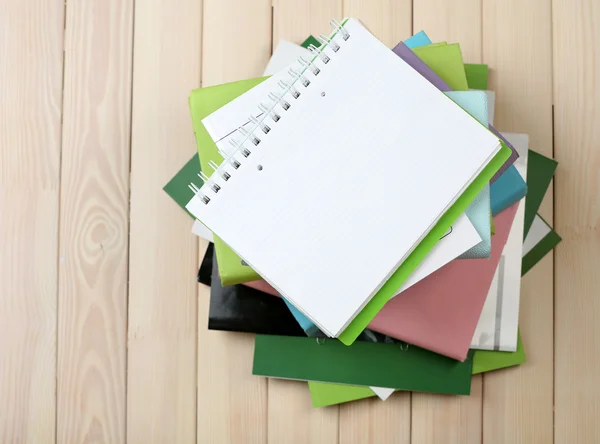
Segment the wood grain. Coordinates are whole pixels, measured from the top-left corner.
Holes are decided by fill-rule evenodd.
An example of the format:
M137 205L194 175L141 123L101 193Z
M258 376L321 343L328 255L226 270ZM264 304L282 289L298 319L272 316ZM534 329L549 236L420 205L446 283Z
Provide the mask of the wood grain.
M199 442L261 443L267 442L267 384L265 378L252 376L252 366L254 335L207 330L209 291L208 287L200 286L198 310L198 418L197 433ZM269 0L257 0L250 2L235 0L204 0L202 72L203 87L261 76L271 53L271 5ZM201 254L202 259L206 243L202 241Z
M482 386L481 375L472 377L471 392L470 396L451 396L413 393L412 412L412 443L445 443L449 444L476 443L481 441L482 431Z
M383 402L377 398L371 398L340 405L340 444L370 444L385 443L406 444L411 442L411 419L410 415L411 393L393 393L389 399Z
M415 0L413 18L414 33L424 30L433 42L445 41L449 43L459 43L464 61L468 63L481 63L482 49L482 0Z
M125 442L125 396L128 235L130 119L133 1L92 2L80 0L69 2L66 9L63 139L62 147L59 255L57 415L57 441L72 443L95 442L117 443Z
M412 35L412 2L409 0L344 0L343 6L344 16L357 18L379 39L388 46L392 47L401 41L406 39Z
M343 16L342 0L273 0L273 45L275 46L280 39L283 39L300 44L311 34L316 37L321 33L328 35L331 31L329 21L333 19L341 20Z
M413 393L412 416L413 427L412 436L414 442L429 443L446 442L450 443L477 442L481 439L482 396L482 375L477 375L472 378L470 397L452 397L418 393ZM423 29L433 42L445 41L449 43L459 43L465 63L481 63L482 28L481 17L481 0L415 0L414 5L413 21L415 33ZM438 11L434 15L431 11Z
M299 444L305 443L326 444L333 444L338 443L338 407L334 406L322 408L313 408L310 394L306 381L297 381L274 379L270 378L268 386L269 390L268 429L268 443Z
M64 6L62 1L27 0L15 2L0 0L0 324L3 330L0 339L0 443L54 443L56 431L56 331L58 272L57 267L62 94L64 20Z
M600 129L597 122L600 117L600 5L594 0L571 2L555 0L553 4L555 156L559 163L555 186L555 226L563 239L556 252L555 275L555 442L559 444L575 442L600 442L600 392L595 375L600 374L600 360L597 353L600 336L598 321L600 314L598 265L600 261L600 210L599 201Z
M551 7L549 0L526 1L508 0L501 2L483 2L483 62L490 65L490 89L496 91L496 111L495 126L501 130L529 134L530 148L552 158L552 68ZM553 301L552 260L551 254L523 279L519 322L528 362L519 367L490 373L484 376L484 398L483 437L485 443L526 442L552 442L553 413ZM552 191L550 190L541 211L544 217L552 224Z
M202 2L198 0L179 1L176 7L168 0L148 0L136 3L135 14L131 159L131 203L129 293L127 440L132 443L194 443L196 434L196 307L197 285L194 278L197 270L197 241L190 231L193 220L163 192L162 187L196 151L187 102L190 91L200 85L201 55Z

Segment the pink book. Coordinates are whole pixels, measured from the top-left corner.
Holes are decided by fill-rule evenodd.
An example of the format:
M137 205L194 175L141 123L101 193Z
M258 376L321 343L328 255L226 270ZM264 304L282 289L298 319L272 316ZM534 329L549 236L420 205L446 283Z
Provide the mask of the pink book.
M487 295L490 287L518 207L518 202L493 218L497 232L492 238L492 253L490 258L484 259L454 260L426 278L406 290L388 302L369 325L369 329L461 361L465 360Z
M274 296L280 296L274 288L264 280L257 280L255 281L247 282L242 285L244 285L255 289Z

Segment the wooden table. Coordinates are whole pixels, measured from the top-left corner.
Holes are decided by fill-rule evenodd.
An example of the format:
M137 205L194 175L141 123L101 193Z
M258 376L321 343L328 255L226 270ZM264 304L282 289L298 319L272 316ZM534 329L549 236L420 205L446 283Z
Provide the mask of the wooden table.
M317 443L600 443L600 326L600 235L598 231L600 208L600 5L596 0L170 0L97 0L0 0L0 443ZM367 400L325 409L312 409L306 384L251 376L252 336L206 331L208 289L195 283L195 273L206 246L190 234L190 219L162 191L162 186L196 150L186 99L191 89L260 75L279 39L301 42L309 33L329 32L328 19L355 15L389 46L424 28L434 41L459 42L466 62L489 64L491 88L497 92L496 125L500 130L530 134L530 147L561 162L553 187L544 200L542 214L564 238L555 255L546 257L523 281L521 329L529 361L520 367L474 377L470 398L399 392L386 402Z

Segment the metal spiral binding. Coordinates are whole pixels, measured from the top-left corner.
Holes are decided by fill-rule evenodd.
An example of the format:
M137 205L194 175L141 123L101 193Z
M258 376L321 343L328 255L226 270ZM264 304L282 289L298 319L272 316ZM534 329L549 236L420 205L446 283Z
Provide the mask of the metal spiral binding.
M350 38L350 34L337 20L331 20L330 24L334 31L329 37L322 34L318 37L320 47L310 44L308 48L313 57L310 61L299 56L299 69L289 68L290 81L279 80L278 85L282 90L280 94L274 93L269 93L268 97L272 103L268 105L261 103L258 106L260 113L257 117L249 116L250 130L243 126L237 130L241 138L230 137L229 142L234 149L230 154L221 149L218 150L224 160L219 166L212 160L207 163L215 171L209 178L203 171L198 174L205 184L200 187L193 183L188 184L189 189L197 195L204 204L208 204L211 198L204 189L206 185L215 195L222 189L217 180L227 181L231 179L233 170L237 170L242 166L244 159L250 156L253 149L247 147L245 143L249 142L255 147L259 146L263 136L258 137L255 133L259 129L265 136L272 130L271 125L279 122L283 114L276 109L280 108L285 113L292 108L292 102L285 97L289 95L294 100L298 100L302 94L301 89L310 87L313 79L306 74L310 72L315 79L320 73L322 68L318 66L317 61L326 66L331 60L332 53L338 53L344 43ZM326 48L332 51L329 55L325 52ZM271 119L272 124L267 124L266 119ZM339 35L342 41L336 40ZM262 170L260 164L257 169Z

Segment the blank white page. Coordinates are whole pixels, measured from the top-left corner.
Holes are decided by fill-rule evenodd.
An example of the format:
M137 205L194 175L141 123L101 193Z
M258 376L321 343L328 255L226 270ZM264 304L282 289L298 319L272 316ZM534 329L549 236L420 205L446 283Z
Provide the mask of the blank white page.
M351 37L345 42L339 34L334 39L340 47L338 52L325 48L330 63L316 62L321 71L317 76L307 70L304 75L312 82L306 87L296 83L301 95L296 100L288 93L285 98L293 106L287 111L277 108L281 118L277 123L265 118L271 130L266 136L258 128L255 134L262 140L258 146L245 143L252 153L247 159L240 154L235 157L242 165L238 170L225 166L232 178L225 182L217 172L211 177L222 188L215 194L208 182L187 206L189 211L225 242L257 272L329 336L337 337L430 230L439 218L498 151L500 147L498 139L368 32L358 21L351 19L344 25ZM355 233L365 233L362 243L355 240ZM207 205L201 201L203 194L211 198Z

